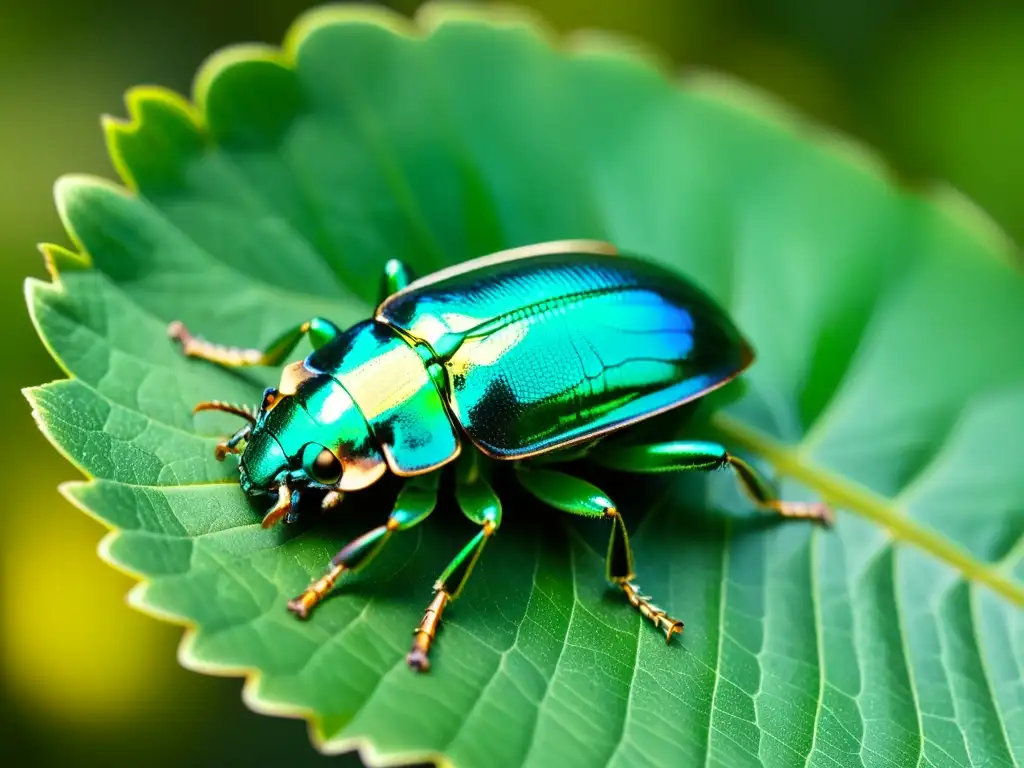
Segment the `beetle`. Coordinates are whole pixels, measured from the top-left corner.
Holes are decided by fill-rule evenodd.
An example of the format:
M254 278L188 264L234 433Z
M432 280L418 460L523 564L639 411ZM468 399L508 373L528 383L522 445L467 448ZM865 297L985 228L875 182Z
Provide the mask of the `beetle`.
M343 546L324 573L286 607L304 620L344 573L366 566L393 535L421 523L435 508L440 469L456 462L455 497L464 514L480 529L437 579L431 601L415 631L407 663L419 672L430 668L428 655L446 606L459 595L484 548L501 524L502 507L483 470L483 458L511 464L521 486L544 503L568 513L609 521L611 530L606 560L607 576L637 611L670 638L683 627L634 585L633 557L625 525L614 502L597 487L551 467L582 458L603 467L632 472L731 469L740 486L757 506L780 516L830 522L832 514L825 503L782 502L749 465L717 443L683 440L637 445L614 438L637 423L700 398L736 378L754 361L753 349L721 307L693 283L673 272L602 241L564 240L521 247L473 259L414 281L402 262L389 260L382 281L382 298L372 317L344 330L320 317L290 329L262 350L221 346L192 335L179 321L168 328L186 355L230 367L281 365L303 337L310 339L312 354L283 368L278 387L267 389L257 411L217 401L201 402L195 410L222 410L242 416L248 423L215 449L219 459L238 453L241 489L251 498L268 497L273 503L263 520L264 527L297 519L302 496L323 494L318 504L326 510L338 504L345 493L367 488L389 472L406 479L387 521Z

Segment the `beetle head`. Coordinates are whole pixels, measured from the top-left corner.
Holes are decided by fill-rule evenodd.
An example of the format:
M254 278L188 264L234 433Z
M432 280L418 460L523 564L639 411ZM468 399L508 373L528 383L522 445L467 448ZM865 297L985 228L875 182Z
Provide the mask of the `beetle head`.
M251 426L243 429L245 444L239 464L241 489L250 497L271 497L276 500L262 522L266 528L283 519L290 523L298 517L300 500L306 493L322 496L321 507L328 508L337 504L345 492L365 488L380 478L386 471L386 465L364 417L338 382L326 374L319 374L302 381L292 394L282 394L274 389L266 390L262 404Z

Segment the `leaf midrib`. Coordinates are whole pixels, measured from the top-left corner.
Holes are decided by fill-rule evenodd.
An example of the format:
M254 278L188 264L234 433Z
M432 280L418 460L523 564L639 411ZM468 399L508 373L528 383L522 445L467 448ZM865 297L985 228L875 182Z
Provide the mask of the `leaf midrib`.
M725 435L764 458L780 472L819 492L824 499L835 505L856 513L884 527L894 539L914 545L962 574L968 581L983 584L1018 606L1024 606L1024 587L997 568L979 561L947 538L917 523L902 512L894 501L806 459L799 451L778 442L762 432L723 412L717 412L712 419L714 426Z

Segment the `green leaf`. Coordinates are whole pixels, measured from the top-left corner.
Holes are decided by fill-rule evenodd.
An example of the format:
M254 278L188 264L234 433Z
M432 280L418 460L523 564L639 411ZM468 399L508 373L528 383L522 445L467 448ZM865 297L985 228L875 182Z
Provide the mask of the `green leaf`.
M982 215L948 193L927 198L897 190L863 152L806 127L732 83L703 77L674 82L636 52L593 37L556 45L513 15L481 17L432 6L412 27L379 11L345 9L313 13L296 25L282 50L246 47L217 54L199 74L192 104L162 89L129 93L130 122L106 122L110 152L129 191L92 179L67 177L56 188L59 210L80 254L45 246L54 283L29 282L27 298L41 337L72 378L28 392L43 431L90 479L64 488L75 503L113 527L101 555L140 578L133 605L188 626L181 662L199 671L248 675L244 698L259 711L310 717L316 742L331 753L359 746L370 763L444 757L456 765L1003 765L1024 762L1024 584L1024 478L1020 452L1024 423L1024 281L1013 249ZM835 530L756 521L726 479L592 477L617 501L632 532L640 584L687 628L671 647L604 585L604 525L571 525L513 494L505 504L505 524L444 621L430 675L410 673L402 661L437 574L474 532L447 495L428 524L394 537L379 561L301 624L284 610L346 539L384 521L391 496L350 497L335 516L312 528L262 530L236 484L232 464L214 461L212 445L236 423L222 414L190 414L198 399L255 402L276 371L240 375L181 358L165 335L173 318L224 344L263 345L288 325L321 313L344 325L368 315L384 260L399 255L420 273L504 247L575 237L606 238L688 274L725 303L759 352L742 397L715 413L712 426L733 449L746 449L791 498L827 497L839 510Z

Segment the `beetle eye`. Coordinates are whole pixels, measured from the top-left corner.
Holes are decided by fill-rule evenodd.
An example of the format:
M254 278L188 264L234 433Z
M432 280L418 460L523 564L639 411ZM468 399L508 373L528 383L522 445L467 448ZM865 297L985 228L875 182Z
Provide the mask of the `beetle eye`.
M265 388L263 400L261 406L261 411L266 411L273 407L276 403L278 398L278 391L271 387Z
M326 485L334 484L340 479L342 472L342 466L337 457L328 449L315 443L308 443L303 450L303 468L309 476L319 483Z

